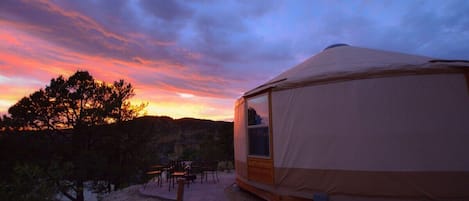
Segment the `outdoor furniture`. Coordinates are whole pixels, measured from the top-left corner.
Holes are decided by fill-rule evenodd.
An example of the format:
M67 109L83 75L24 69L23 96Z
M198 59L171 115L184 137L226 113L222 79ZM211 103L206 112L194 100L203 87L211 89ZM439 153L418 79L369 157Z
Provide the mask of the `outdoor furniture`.
M157 164L155 165L151 165L149 169L145 174L147 178L149 178L148 182L147 181L144 185L144 189L148 183L154 182L157 182L157 186L162 187L163 177L162 179L163 173L167 166L165 165Z
M203 165L204 167L203 162L197 161L193 161L191 165L191 169L190 174L195 175L200 174L201 182L202 183L203 183L203 179L205 174L204 175L203 167ZM195 177L194 181L196 179Z
M182 178L186 179L183 177L187 174L184 172L174 172L170 174L171 178L171 183L167 186L169 186L168 189L170 191L172 185L172 188L174 188L175 182L175 180L176 182L178 178Z
M203 182L204 177L206 182L208 181L208 174L211 174L212 176L212 180L216 183L220 182L219 181L218 172L218 162L216 161L213 161L209 162L205 162L202 167L202 176L201 180L202 184Z
M184 177L188 183L189 186L192 181L193 184L197 177L196 174L192 174L186 173L186 175Z
M171 174L174 172L182 172L183 170L182 165L181 167L180 161L170 161L168 164L167 168L164 170L166 170L167 182L170 183L171 183Z
M143 185L144 189L146 188L146 184L147 185L151 182L157 182L157 186L161 187L162 186L162 182L161 173L163 173L159 170L154 170L156 171L150 171L146 172L146 174L149 178L150 176L150 180Z
M166 182L168 185L168 191L170 191L171 186L171 182L172 176L171 176L174 171L174 169L172 165L169 165L166 169L165 167L165 172Z
M197 177L196 174L197 174L199 169L196 169L199 167L193 166L193 162L192 161L190 162L185 164L185 173L186 173L184 177L189 187L190 185L190 183L195 181Z

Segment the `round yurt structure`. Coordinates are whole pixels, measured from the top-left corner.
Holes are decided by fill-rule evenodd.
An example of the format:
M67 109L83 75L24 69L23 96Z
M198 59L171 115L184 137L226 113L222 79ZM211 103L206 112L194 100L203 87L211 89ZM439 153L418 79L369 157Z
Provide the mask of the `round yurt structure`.
M469 200L469 62L462 60L446 60L338 44L327 48L262 85L247 92L235 102L234 136L236 179L238 186L267 200L301 200L328 201L379 200L388 201L401 200Z

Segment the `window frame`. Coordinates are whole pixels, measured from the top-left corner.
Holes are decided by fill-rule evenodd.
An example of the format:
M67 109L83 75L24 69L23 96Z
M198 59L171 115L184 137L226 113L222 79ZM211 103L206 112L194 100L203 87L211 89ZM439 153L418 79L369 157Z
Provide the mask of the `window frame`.
M271 121L272 123L271 101L271 92L269 91L265 91L248 97L246 97L245 111L246 117L246 121L247 147L246 145L247 152L247 156L250 158L268 159L272 159L273 157L273 149L272 128ZM268 120L265 124L249 125L249 116L248 112L249 106L249 100L251 100L262 96L266 96L267 100ZM249 129L252 128L264 128L262 127L267 127L268 147L268 155L257 155L251 154L250 145L250 138Z

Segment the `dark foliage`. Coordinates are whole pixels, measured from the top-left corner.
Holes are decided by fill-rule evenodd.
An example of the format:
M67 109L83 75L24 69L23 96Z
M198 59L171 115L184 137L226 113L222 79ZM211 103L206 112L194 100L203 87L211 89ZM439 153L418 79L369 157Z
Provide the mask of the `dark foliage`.
M128 101L134 94L132 85L122 80L109 84L96 82L88 72L79 71L67 79L61 76L51 80L49 85L22 99L9 109L9 116L0 117L0 178L0 200L49 200L59 192L73 201L82 201L84 181L92 181L94 190L104 193L144 181L143 175L150 165L164 163L173 159L196 160L233 160L233 123L186 118L175 120L168 117L146 117L136 118L145 105L133 106ZM183 149L181 153L176 153L177 148Z
M1 121L2 130L5 134L1 136L3 143L18 142L10 146L4 146L1 154L11 158L1 165L6 172L11 172L13 163L22 162L32 163L47 170L51 167L50 161L52 160L56 168L66 170L65 172L46 175L50 179L57 179L54 183L61 192L72 201L83 201L83 182L96 179L99 171L103 171L105 166L100 163L107 157L100 152L105 136L93 133L94 127L111 123L121 126L122 122L135 118L145 105L131 106L129 100L134 94L132 85L122 80L109 84L98 82L86 71L78 71L67 79L61 76L51 80L49 85L20 100L8 110L10 116L4 116ZM32 137L28 136L28 132L36 131ZM7 178L10 182L14 180L14 177ZM71 195L69 191L76 191Z

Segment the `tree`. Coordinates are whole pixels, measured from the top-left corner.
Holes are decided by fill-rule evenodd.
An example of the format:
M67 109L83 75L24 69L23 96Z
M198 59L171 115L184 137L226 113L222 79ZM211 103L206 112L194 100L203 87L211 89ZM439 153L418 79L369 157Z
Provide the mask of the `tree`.
M14 171L12 177L12 181L8 183L0 181L0 199L3 200L28 201L50 201L55 200L56 191L55 186L52 181L47 178L45 171L41 168L34 165L23 164L15 166Z
M110 123L127 121L135 117L143 110L146 105L142 104L138 106L132 106L129 100L135 95L132 85L122 80L117 81L112 84L97 81L86 71L78 71L67 79L61 76L51 80L49 85L44 89L40 89L28 96L23 98L14 105L8 111L11 116L1 121L5 128L11 128L18 131L25 130L36 130L45 131L52 136L57 134L66 135L71 132L73 134L71 138L71 149L69 153L64 153L58 158L64 158L72 162L71 174L67 175L67 178L60 178L71 180L73 184L70 189L75 191L75 196L69 193L67 188L59 188L65 196L74 201L83 201L83 185L84 181L94 179L99 164L94 161L90 161L90 157L99 157L98 146L103 137L93 132L93 127Z
M110 98L111 102L109 110L110 110L113 118L119 122L121 122L133 119L139 115L147 105L143 103L137 106L132 106L128 100L135 95L133 86L129 83L127 83L123 80L113 82L113 87L110 88L112 93Z

